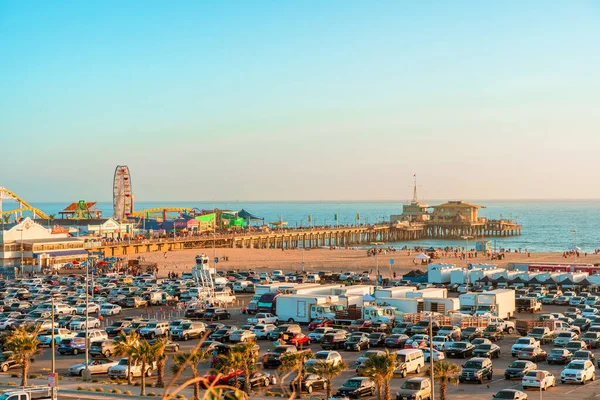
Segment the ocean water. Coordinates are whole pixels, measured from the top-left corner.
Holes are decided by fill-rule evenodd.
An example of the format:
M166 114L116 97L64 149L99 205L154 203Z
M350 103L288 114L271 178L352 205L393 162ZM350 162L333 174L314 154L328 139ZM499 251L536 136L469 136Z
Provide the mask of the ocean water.
M600 200L562 201L535 201L471 201L486 208L480 209L480 215L493 219L501 217L512 219L523 225L522 236L489 239L499 248L526 249L533 251L564 251L573 245L575 237L571 230L577 230L576 238L577 246L588 252L600 247ZM215 202L214 207L239 211L243 208L258 217L264 217L266 222L284 220L291 227L309 226L308 215L312 215L314 225L336 225L335 215L338 214L338 224L355 224L358 213L362 223L374 223L389 219L389 215L401 213L402 206L401 202ZM214 208L212 202L138 202L134 205L137 210L158 207L195 207L201 210ZM417 245L441 247L452 245L464 245L464 241L450 240L422 240L393 244L398 246L409 245ZM48 214L56 213L66 206L66 203L32 203ZM112 215L112 202L101 202L96 205L106 217ZM443 201L429 201L429 204L439 204ZM4 209L10 209L10 203L5 202Z

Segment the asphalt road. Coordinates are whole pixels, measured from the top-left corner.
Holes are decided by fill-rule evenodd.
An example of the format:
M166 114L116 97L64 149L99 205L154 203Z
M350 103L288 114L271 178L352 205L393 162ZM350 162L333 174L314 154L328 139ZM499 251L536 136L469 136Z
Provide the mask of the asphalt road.
M494 378L490 381L485 381L482 385L467 383L450 387L448 391L450 398L454 399L473 398L477 397L490 399L497 391L507 388L521 389L520 380L508 381L503 378L504 369L514 360L510 353L510 348L518 336L507 336L498 343L501 348L501 358L493 360L494 370ZM593 399L600 398L600 380L584 385L561 385L558 378L557 386L543 393L543 399ZM333 386L335 390L347 379L354 376L354 364L360 353L343 351L339 350L346 362L351 368L335 379ZM68 355L62 356L56 352L56 364L57 372L64 376L71 365L84 361L84 355L80 354L76 356ZM51 364L51 358L50 349L44 348L32 366L31 373L47 374ZM559 378L563 366L557 365L550 365L546 362L539 362L539 368L547 370ZM179 342L182 351L193 349L198 342L198 338L185 342ZM136 315L148 316L148 312L144 309L124 310L123 316ZM225 321L225 323L241 325L246 323L246 315L235 315L231 321ZM261 355L273 348L273 341L258 341L261 348ZM406 379L394 378L392 382L393 394L403 384ZM565 308L558 306L545 306L544 312L560 312ZM538 391L528 390L529 398L535 399L540 395ZM210 363L204 363L200 369L202 374L210 370ZM313 344L309 347L315 352L321 350L320 344ZM519 317L523 319L533 319L536 315L527 314ZM103 380L108 379L105 375L95 375L94 379ZM548 352L553 348L552 344L541 346ZM168 375L172 364L170 357L166 369ZM324 392L315 392L312 396L324 396ZM12 374L19 373L15 368L6 374ZM153 317L157 311L155 307L154 310L148 310ZM183 373L182 378L190 377L190 373ZM596 357L600 357L600 350L595 350ZM464 360L454 360L458 364L463 364ZM418 375L410 374L408 378ZM242 296L247 299L251 296ZM131 390L136 392L137 387ZM267 368L267 372L273 372Z

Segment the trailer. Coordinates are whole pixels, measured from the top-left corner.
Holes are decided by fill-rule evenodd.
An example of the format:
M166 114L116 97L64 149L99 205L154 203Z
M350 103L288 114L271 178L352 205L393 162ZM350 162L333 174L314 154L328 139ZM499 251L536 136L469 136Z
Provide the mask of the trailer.
M395 307L398 312L403 313L416 313L424 311L424 303L423 299L417 298L378 298L375 302L377 306L382 306L380 307L388 306Z
M500 268L491 268L487 269L474 269L472 270L469 278L471 283L474 283L486 277L492 278L494 274L496 274L500 272L504 272L504 269Z
M356 307L362 307L364 303L364 296L360 294L352 294L350 295L342 295L338 296L338 302L336 303L346 308L348 308L353 306Z
M423 298L424 306L424 311L429 311L438 313L442 314L446 314L450 312L454 312L458 311L460 307L460 303L458 298L434 298L429 297Z
M400 287L382 288L376 289L374 295L375 298L405 298L407 293L416 291L417 289L416 287L408 286L398 286Z
M446 266L435 269L428 270L428 282L431 283L442 284L451 282L451 275L453 271L459 270L461 269L453 266Z
M517 320L515 326L516 324L516 329L521 336L526 336L533 328L540 327L547 327L555 337L559 333L570 329L569 325L565 322L560 320L553 319L548 319L540 321L524 320Z
M420 297L424 298L427 297L442 298L446 298L448 292L446 288L425 288L427 289L416 290L418 291L410 292L406 293L406 298L411 298Z
M485 315L490 314L502 318L509 318L514 315L516 308L515 291L511 289L498 289L478 294L477 299L476 315Z
M450 282L450 284L462 284L466 283L466 281L468 270L459 268L456 269L451 271Z
M338 302L337 296L319 295L301 295L293 294L291 295L281 295L276 298L276 314L279 318L280 321L286 321L292 323L296 322L307 323L311 322L310 310L313 305L322 305L327 304L332 305Z
M343 296L358 295L365 296L363 295L374 293L376 287L372 285L353 285L351 286L342 286L332 289L331 292L332 295Z

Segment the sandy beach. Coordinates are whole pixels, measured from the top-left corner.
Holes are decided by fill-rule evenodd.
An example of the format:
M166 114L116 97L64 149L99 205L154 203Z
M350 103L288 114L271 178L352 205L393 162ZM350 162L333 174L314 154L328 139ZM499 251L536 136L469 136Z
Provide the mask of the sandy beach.
M355 271L376 270L377 259L373 256L367 256L366 250L320 249L301 250L261 249L229 249L217 248L215 252L211 249L180 250L168 252L165 259L164 253L144 253L140 255L148 262L156 262L159 266L159 275L163 276L172 271L179 273L190 270L194 264L195 256L204 252L212 259L215 254L219 259L217 269L233 270L233 269L262 271L280 269L285 272L301 270L301 262L304 257L305 270L310 271L326 270L331 271L344 271L351 270ZM466 260L453 257L442 257L433 261L437 263L448 263L463 267L468 263L491 263L496 264L500 267L506 267L509 263L520 262L561 263L573 263L574 257L564 258L562 253L530 253L529 257L524 253L505 253L505 258L501 260L491 260L481 255ZM413 264L416 253L402 250L379 255L379 267L382 274L388 277L390 269L390 259L395 260L392 269L399 275L413 269L425 269L426 265ZM582 254L578 259L578 263L600 263L600 254L590 254L586 256ZM228 261L223 260L224 256L228 257Z

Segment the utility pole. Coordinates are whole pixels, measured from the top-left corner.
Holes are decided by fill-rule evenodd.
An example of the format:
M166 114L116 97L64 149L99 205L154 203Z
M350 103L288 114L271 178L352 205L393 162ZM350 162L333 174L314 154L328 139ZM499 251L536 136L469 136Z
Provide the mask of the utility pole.
M474 238L471 236L462 236L461 238L465 240L466 240L466 244L465 261L467 269L466 274L466 287L468 293L469 283L469 275L468 262L469 246L468 244L470 239Z
M430 398L435 400L435 390L434 369L434 355L433 340L432 342L433 337L432 324L433 316L434 315L430 314L429 319L429 327L430 361L430 370L431 390L431 394Z
M89 332L88 328L89 318L89 265L92 259L88 258L86 265L85 291L86 296L85 329L85 367L82 376L84 381L89 381L91 378L91 373L89 369Z
M51 332L51 373L55 380L55 386L58 382L58 379L56 379L55 370L55 324L54 326L55 318L55 294L53 293L51 297L51 303L52 307L51 316L51 321L52 325ZM55 392L55 387L54 384L51 388L52 394L52 399L56 399Z

